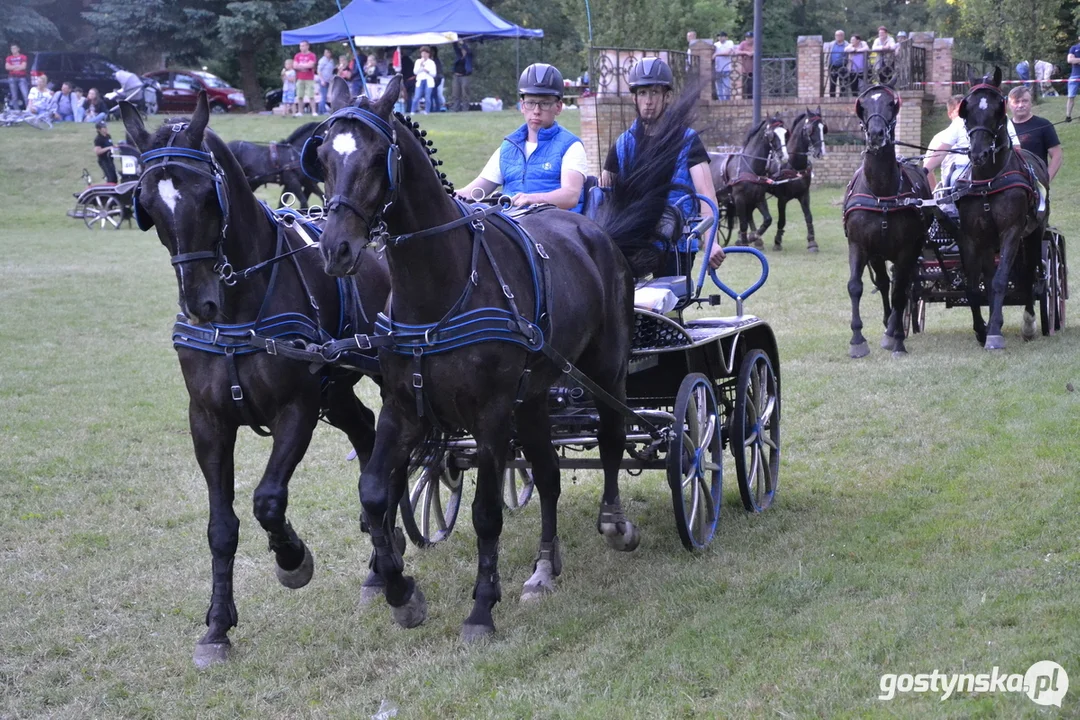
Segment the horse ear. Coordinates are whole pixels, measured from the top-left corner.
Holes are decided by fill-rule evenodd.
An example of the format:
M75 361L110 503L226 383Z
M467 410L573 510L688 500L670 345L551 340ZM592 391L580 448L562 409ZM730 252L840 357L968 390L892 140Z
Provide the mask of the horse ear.
M374 106L374 111L382 117L390 118L393 108L399 97L403 80L401 74L396 74L387 85L382 96Z
M969 66L967 70L968 82L969 86L974 87L979 84L979 78L975 74L973 69Z
M192 115L187 131L190 138L192 138L196 145L201 144L203 134L209 122L209 105L206 91L202 89L199 93L195 110Z
M331 112L336 112L349 105L351 100L351 93L347 82L339 76L335 76L330 88Z
M122 119L126 130L132 141L141 152L145 152L146 148L149 144L149 135L145 129L142 117L134 105L126 101L120 101L119 105Z
M819 105L816 110L816 113L814 113L820 117L822 115L821 106Z
M1000 87L1002 80L1002 72L1000 66L995 66L994 70L993 79L992 83L994 87Z

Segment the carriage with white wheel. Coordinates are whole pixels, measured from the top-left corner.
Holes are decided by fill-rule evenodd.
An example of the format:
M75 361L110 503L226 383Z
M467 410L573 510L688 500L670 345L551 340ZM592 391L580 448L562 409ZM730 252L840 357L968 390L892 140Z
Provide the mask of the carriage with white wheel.
M635 474L648 470L664 470L671 492L677 532L688 551L708 546L716 532L721 501L725 448L733 460L743 508L760 513L772 505L779 482L781 401L780 362L774 333L764 320L744 313L744 301L766 283L769 265L763 253L751 248L727 248L729 254L747 253L761 262L761 275L751 287L739 293L729 288L711 271L713 282L736 303L735 316L688 318L683 313L692 306L720 304L720 295L702 295L706 271L701 269L696 284L690 275L657 278L638 286L635 298L635 324L625 406L618 408L627 422L627 443L622 468ZM462 490L476 466L477 445L472 437L457 435L449 437L447 451L439 463L416 469L409 479L409 490L401 502L404 527L414 544L425 546L445 540L452 532L461 506ZM550 393L552 436L563 469L603 469L596 452L599 423L597 402L613 403L611 398L596 397L589 386L567 375ZM533 491L530 467L516 446L507 464L503 482L503 503L508 510L516 510L528 503ZM687 232L702 234L710 220Z
M112 158L116 165L119 179L117 183L93 183L89 171L84 169L83 174L87 187L79 193L75 193L76 203L74 209L68 211L68 216L77 219L82 219L88 229L119 229L126 220L130 228L133 215L132 197L142 172L138 150L130 145L122 144L112 148Z

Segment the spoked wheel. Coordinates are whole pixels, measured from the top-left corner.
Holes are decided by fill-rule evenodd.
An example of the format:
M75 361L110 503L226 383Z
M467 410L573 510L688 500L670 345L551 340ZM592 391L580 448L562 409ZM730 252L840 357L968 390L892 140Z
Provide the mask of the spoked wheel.
M731 208L720 205L720 216L718 220L717 233L714 242L724 247L729 245L734 222L734 216Z
M533 495L534 486L532 470L527 468L517 469L507 467L504 474L503 487L503 504L509 511L516 511L526 506ZM514 459L520 459L522 455L521 450L515 450Z
M1060 235L1047 231L1048 239L1043 259L1045 278L1044 290L1039 299L1041 331L1043 335L1052 335L1064 329L1064 320L1066 291L1066 268L1063 255L1063 247L1060 242Z
M89 199L84 208L83 215L84 222L89 229L106 228L119 229L124 218L124 211L118 199L113 196L96 195Z
M720 422L716 398L711 381L702 373L686 375L679 389L675 406L675 420L672 424L666 457L668 481L671 490L677 529L683 544L689 550L707 546L714 536L718 522L722 485L722 455Z
M909 289L907 301L903 315L903 327L906 338L915 333L920 333L924 330L925 322L926 304L921 292L921 281L918 277L913 280Z
M740 491L745 509L751 512L762 512L772 504L778 484L780 452L780 400L777 377L767 354L758 348L745 355L741 365L737 385L731 428L731 449L734 456Z
M443 541L450 536L456 522L460 505L464 471L453 465L453 455L446 454L441 464L418 469L409 478L409 496L402 498L401 505L402 523L411 541L419 547L427 547Z

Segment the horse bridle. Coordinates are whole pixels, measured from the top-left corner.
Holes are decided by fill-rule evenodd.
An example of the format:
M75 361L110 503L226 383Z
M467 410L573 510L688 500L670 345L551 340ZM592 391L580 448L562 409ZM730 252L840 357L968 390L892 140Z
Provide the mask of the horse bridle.
M824 131L825 123L822 115L814 113L808 113L804 119L802 131L808 142L811 156L816 147L820 153L823 149L814 142L813 133L813 128L818 124ZM821 145L825 144L823 136L821 139Z
M214 184L215 192L222 217L220 232L213 250L207 250L173 254L170 261L173 266L204 260L214 260L214 270L225 284L232 285L236 282L235 273L225 254L224 245L229 226L230 215L228 194L223 170L212 153L208 151L177 147L173 145L179 133L187 127L187 123L178 123L171 126L172 133L166 146L145 152L140 157L144 170L137 193L141 190L142 184L154 169L183 169L210 179ZM187 162L177 162L176 160L195 161L209 166L209 171ZM135 196L133 203L138 213L139 198ZM151 226L143 227L144 223L140 221L140 227L145 230Z
M1000 150L1011 148L1011 137L1006 133L1008 144L1002 147L998 147L997 140L1002 130L1007 127L1008 117L1003 111L1001 121L995 130L982 125L977 125L973 128L968 128L965 116L965 125L969 138L976 132L984 132L990 134L991 138L990 147L992 157L995 161ZM998 96L997 100L1002 107L1005 103L1005 97L997 87L986 83L981 83L972 87L962 103L961 108L966 108L967 101L974 92L981 90L991 90Z
M875 112L864 118L860 116L860 124L864 132L864 137L866 148L865 152L876 153L879 148L873 148L870 143L869 126L871 120L876 117L881 119L886 126L885 135L885 145L895 144L895 131L901 99L895 91L885 85L875 85L863 91L856 100L856 109L862 108L861 103L862 98L872 91L886 91L890 94L897 105L897 112L890 121L881 112Z

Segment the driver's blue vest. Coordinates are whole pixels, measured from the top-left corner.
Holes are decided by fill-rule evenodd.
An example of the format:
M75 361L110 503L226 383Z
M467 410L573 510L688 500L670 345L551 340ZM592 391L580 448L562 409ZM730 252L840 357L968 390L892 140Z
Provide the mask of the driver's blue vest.
M694 200L689 193L695 192L688 162L690 147L697 133L688 127L685 134L685 144L676 162L676 166L672 181L676 187L669 193L668 204L677 207L681 212L684 219L688 220L694 216ZM626 131L617 138L615 145L620 175L626 175L632 166L636 147L637 136L641 131L640 118ZM680 239L677 250L681 252L696 252L701 248L696 238L688 250L685 239Z
M503 192L508 195L523 193L542 193L557 190L561 187L562 158L572 144L581 140L556 122L551 127L538 130L538 146L527 159L525 153L528 128L525 124L505 138L500 148L500 167L503 177ZM580 213L582 205L579 197L579 202L572 210Z

